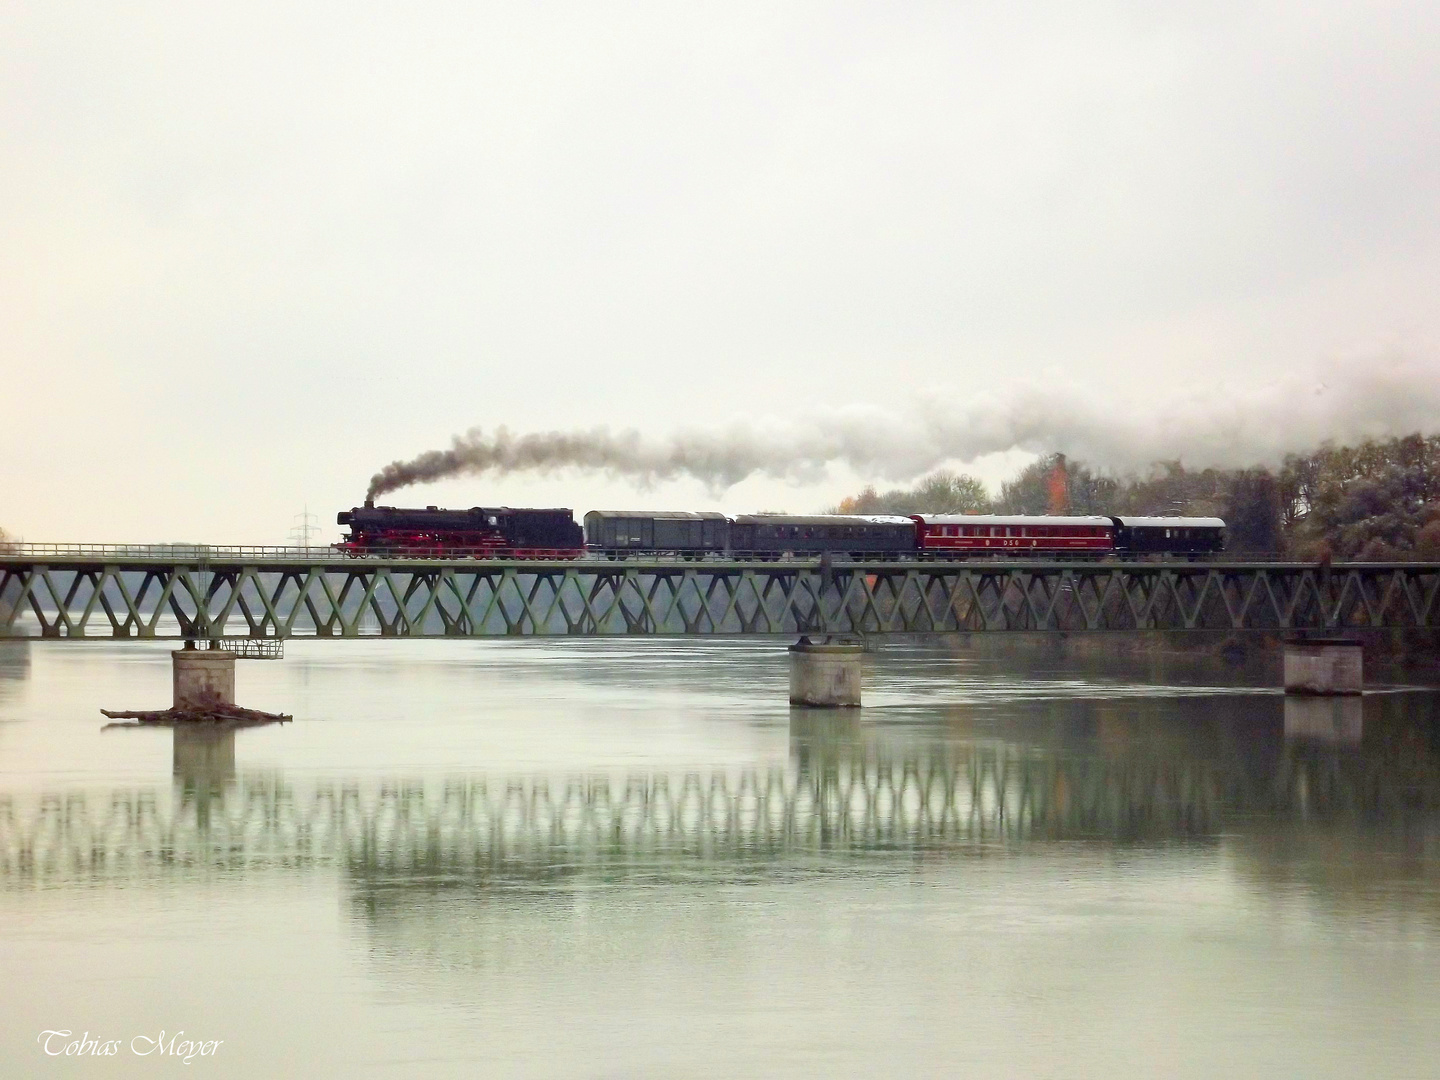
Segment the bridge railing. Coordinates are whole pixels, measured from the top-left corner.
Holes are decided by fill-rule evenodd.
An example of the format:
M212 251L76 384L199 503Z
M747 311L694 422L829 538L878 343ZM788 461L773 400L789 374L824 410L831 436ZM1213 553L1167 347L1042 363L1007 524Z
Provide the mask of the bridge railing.
M222 561L338 561L347 557L331 546L295 546L172 544L100 544L78 543L7 542L0 545L0 558L39 561L52 558L67 559L92 559L98 562L134 560L153 561L169 560L180 563Z
M389 561L550 562L624 565L733 562L742 563L818 564L823 560L820 552L761 552L741 551L696 553L624 552L591 549L577 558L535 556L517 559L514 554L487 548L373 548L360 553L343 550L334 545L223 545L176 543L130 544L0 541L0 559L8 562L91 561L98 563L161 562L176 564L235 563L372 563ZM931 552L881 552L834 553L829 560L837 565L869 563L930 563L982 567L1004 564L1048 563L1081 566L1119 561L1138 566L1163 562L1198 565L1311 567L1322 572L1328 568L1321 564L1299 562L1279 552L1225 552L1198 558L1164 555L1124 558L1111 553L1074 557L1048 555L1036 558L1014 550L961 557ZM1372 564L1346 563L1346 569L1369 565L1377 567L1431 561L1402 558L1394 562Z

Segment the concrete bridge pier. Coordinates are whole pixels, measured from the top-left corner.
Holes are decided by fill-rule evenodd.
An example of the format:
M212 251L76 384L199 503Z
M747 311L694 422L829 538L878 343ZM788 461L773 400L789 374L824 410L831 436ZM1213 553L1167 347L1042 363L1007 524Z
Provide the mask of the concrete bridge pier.
M1360 640L1339 638L1317 639L1286 641L1284 648L1284 681L1286 694L1337 695L1361 694L1363 688L1363 649Z
M863 646L856 644L816 644L803 636L798 643L790 647L789 700L792 705L819 707L848 707L861 705L861 694Z
M172 651L173 707L179 708L219 703L235 704L235 654L227 650L220 650L213 642L210 648L202 650L194 648L194 642L187 641L184 649Z

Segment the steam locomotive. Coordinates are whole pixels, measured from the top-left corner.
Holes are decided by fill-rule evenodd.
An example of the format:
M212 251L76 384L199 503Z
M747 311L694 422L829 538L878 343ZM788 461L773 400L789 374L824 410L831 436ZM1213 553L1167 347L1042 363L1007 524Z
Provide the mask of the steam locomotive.
M590 511L581 530L570 509L473 508L464 510L375 507L368 503L337 515L337 523L351 530L337 548L350 555L384 554L411 557L494 557L532 559L577 559L587 554L616 560L639 556L717 557L775 559L794 556L841 555L858 559L961 559L977 557L1041 557L1082 558L1160 556L1195 558L1223 551L1225 522L1212 517L933 515L892 516L759 514L730 517L717 513Z
M467 510L442 509L436 506L417 508L374 507L368 500L365 506L338 513L336 523L349 527L349 534L335 547L349 555L360 556L379 552L414 557L491 557L557 559L576 559L585 552L584 534L568 508L534 509L472 507Z

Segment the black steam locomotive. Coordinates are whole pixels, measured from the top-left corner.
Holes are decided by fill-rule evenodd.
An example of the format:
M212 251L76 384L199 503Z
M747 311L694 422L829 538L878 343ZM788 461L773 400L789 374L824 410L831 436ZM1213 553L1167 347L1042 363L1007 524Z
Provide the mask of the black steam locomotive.
M337 523L351 529L337 549L354 556L381 553L420 557L492 557L554 559L574 559L584 554L584 537L569 508L542 509L473 507L467 510L442 509L435 506L420 508L375 507L370 503L337 514Z
M1223 551L1225 522L1218 518L1093 516L914 515L909 517L844 515L746 515L731 517L717 513L590 511L581 530L570 509L474 508L463 510L375 507L368 503L336 517L351 533L336 547L350 555L387 554L420 557L489 557L573 560L587 554L614 559L642 556L717 557L770 559L827 555L883 559L955 559L994 557L1086 558L1156 556L1199 557Z

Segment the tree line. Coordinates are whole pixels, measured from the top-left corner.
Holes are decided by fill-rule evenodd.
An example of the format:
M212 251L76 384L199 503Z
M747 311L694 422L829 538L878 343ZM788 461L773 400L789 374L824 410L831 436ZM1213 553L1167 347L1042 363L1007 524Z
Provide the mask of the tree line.
M1281 468L1187 469L1180 460L1159 462L1146 474L1110 475L1058 453L1045 455L1002 484L997 498L976 477L947 471L929 475L912 488L878 492L873 486L843 500L829 512L869 514L969 513L1182 516L1215 516L1226 520L1229 551L1309 560L1440 560L1440 436L1415 434L1351 446L1328 444L1308 453L1287 455Z

